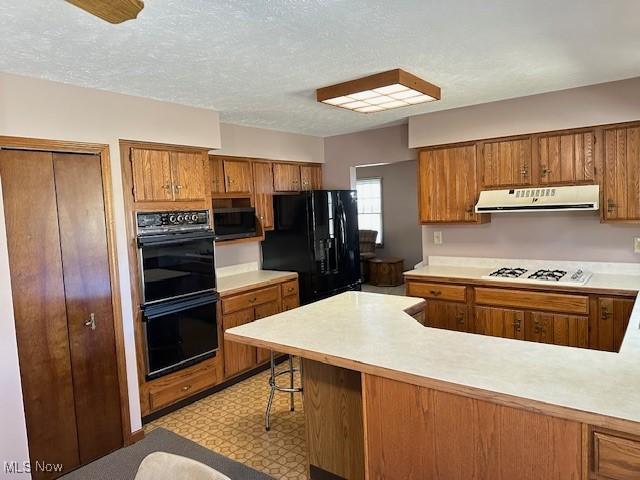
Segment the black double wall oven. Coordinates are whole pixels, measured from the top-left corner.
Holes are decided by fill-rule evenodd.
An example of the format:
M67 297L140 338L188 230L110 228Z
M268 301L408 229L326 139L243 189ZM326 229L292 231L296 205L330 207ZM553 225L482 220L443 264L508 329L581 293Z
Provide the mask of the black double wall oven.
M174 212L140 212L136 214L138 243L140 263L143 322L145 337L147 380L153 379L215 356L219 346L216 312L216 306L219 299L216 288L214 249L214 235L207 210Z

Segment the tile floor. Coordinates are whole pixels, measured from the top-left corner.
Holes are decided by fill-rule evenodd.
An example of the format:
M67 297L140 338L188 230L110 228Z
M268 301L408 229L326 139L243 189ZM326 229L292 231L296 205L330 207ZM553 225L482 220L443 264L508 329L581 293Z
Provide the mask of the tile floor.
M276 393L271 418L271 431L265 432L263 415L268 397L268 370L145 425L145 431L150 431L157 427L168 429L209 449L282 480L302 480L306 478L304 419L302 407L301 394L295 394L296 412L289 412L287 393ZM285 382L288 377L282 376Z
M405 284L399 286L393 287L381 287L375 286L368 284L362 284L362 291L368 292L402 296L406 295L405 290Z

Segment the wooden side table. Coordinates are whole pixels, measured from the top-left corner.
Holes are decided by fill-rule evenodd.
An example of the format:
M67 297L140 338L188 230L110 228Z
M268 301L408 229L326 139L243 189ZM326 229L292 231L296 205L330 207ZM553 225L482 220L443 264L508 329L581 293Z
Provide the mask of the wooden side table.
M368 260L369 266L369 282L371 285L389 287L398 286L403 284L403 278L402 274L404 269L404 261L402 258L392 257L386 258L376 258Z

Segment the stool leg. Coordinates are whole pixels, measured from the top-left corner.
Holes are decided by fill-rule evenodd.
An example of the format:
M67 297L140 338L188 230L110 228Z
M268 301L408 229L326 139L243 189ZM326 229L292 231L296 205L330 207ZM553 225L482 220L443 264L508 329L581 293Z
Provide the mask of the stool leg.
M270 353L270 374L269 381L270 391L267 405L265 413L265 430L268 431L270 430L270 412L272 405L275 393L275 368L274 353L272 350Z
M288 358L289 371L290 381L290 388L293 389L294 387L294 374L293 359L292 355L289 355ZM290 392L290 411L295 411L294 396L294 391Z

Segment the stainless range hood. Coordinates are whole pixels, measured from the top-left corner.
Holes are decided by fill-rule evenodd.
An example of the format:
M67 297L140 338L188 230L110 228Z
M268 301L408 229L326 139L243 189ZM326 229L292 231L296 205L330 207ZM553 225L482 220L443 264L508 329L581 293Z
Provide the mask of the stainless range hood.
M546 211L593 211L599 209L599 185L585 185L580 186L543 187L502 190L487 190L481 192L475 208L475 213L529 212Z

